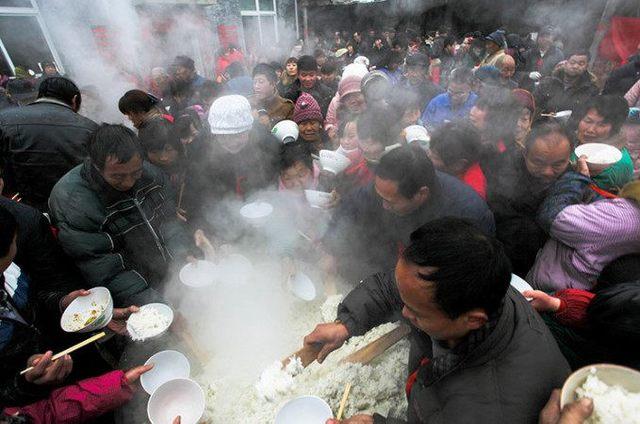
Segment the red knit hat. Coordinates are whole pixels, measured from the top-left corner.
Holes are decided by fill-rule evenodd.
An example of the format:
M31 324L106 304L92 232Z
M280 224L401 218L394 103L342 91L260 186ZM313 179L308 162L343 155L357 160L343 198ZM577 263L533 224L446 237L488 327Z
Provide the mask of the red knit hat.
M512 94L518 103L519 103L525 108L530 109L532 116L535 115L536 108L534 96L528 91L523 89L512 89Z
M293 121L298 124L305 121L315 120L323 123L324 120L322 114L320 107L318 103L311 94L302 92L295 104L293 117Z

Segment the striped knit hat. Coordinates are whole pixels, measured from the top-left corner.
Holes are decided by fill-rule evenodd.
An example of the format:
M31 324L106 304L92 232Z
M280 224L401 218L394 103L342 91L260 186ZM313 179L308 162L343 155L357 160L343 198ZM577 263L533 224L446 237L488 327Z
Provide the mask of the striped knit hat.
M314 120L323 123L324 121L320 107L318 103L310 93L302 93L297 100L294 108L293 121L298 124L302 122Z

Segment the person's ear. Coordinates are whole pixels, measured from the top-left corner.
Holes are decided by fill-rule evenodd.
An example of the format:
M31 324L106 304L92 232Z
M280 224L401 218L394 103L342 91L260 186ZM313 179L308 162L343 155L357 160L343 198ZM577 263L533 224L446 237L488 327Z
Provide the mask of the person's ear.
M426 186L422 186L419 190L414 197L414 198L422 204L428 200L430 193L430 189Z
M71 107L74 112L78 112L80 108L78 95L74 95L71 102Z
M470 330L476 330L484 326L488 321L488 315L483 309L477 308L469 311L464 314L464 320L466 327Z

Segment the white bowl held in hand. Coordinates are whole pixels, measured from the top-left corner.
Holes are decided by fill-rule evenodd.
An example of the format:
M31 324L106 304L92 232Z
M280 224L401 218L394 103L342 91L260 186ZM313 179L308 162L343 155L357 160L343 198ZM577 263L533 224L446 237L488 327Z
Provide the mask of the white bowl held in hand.
M142 306L138 312L131 314L127 322L126 327L129 334L134 341L143 341L149 339L158 337L162 335L169 329L174 317L173 310L167 305L160 303L153 303Z
M147 409L148 417L152 424L172 424L177 415L181 417L181 424L196 424L203 415L205 407L205 397L204 392L200 386L192 380L188 379L175 379L165 383L156 389L151 396L148 402Z
M521 293L525 291L530 291L535 290L526 281L517 275L516 274L512 274L510 284L514 288ZM532 300L532 298L525 298L528 300Z
M317 208L323 208L327 207L332 203L333 197L331 193L313 190L304 190L305 197L308 202L312 207Z
M179 274L180 281L187 286L195 288L207 287L213 284L218 270L216 265L214 263L204 260L199 260L195 263L187 263L181 270Z
M330 407L323 399L315 396L302 396L287 402L280 410L276 416L275 420L275 424L324 424L329 419L334 417Z
M90 295L77 297L65 310L61 318L60 323L63 330L67 332L73 332L84 333L94 331L105 327L111 321L113 312L113 301L108 289L104 287L95 287L89 290Z
M586 161L590 171L595 172L600 172L618 162L622 159L622 152L614 146L602 143L586 143L579 146L575 149L575 155L579 158L583 155L587 157Z
M339 153L333 151L327 150L320 150L319 154L320 162L322 169L330 172L337 175L343 171L351 165L351 160L345 156Z
M263 225L267 222L269 217L273 211L273 207L270 203L259 201L246 204L240 209L240 213L243 218L249 223L254 226L258 227Z
M187 358L180 352L172 350L166 350L157 353L152 356L146 361L144 365L153 364L154 366L151 370L143 374L140 379L143 388L149 395L153 394L155 390L163 384L174 379L189 378L190 374L190 364Z
M305 274L301 272L297 272L296 274L290 277L288 282L290 289L294 295L303 300L307 301L311 301L315 299L317 294L317 291L315 286L311 279Z
M640 372L631 368L612 364L592 364L579 369L572 373L567 379L562 387L560 403L562 408L567 404L576 400L576 389L582 386L594 369L598 379L609 386L620 386L629 392L640 393Z

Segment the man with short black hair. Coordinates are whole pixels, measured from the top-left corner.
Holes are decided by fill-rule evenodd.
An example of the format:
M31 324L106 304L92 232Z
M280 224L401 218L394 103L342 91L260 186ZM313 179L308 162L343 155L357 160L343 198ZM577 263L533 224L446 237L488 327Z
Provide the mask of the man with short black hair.
M488 235L494 232L493 216L486 205L472 189L454 177L436 171L424 150L418 144L396 148L384 154L375 169L375 184L354 191L340 203L323 239L323 244L327 253L338 260L337 270L350 285L375 272L386 270L394 266L398 254L408 243L410 234L424 223L443 216L455 216L467 218L473 221Z
M337 76L337 66L335 60L328 60L325 64L321 66L320 72L321 76L321 81L334 92L338 92L338 87L339 79Z
M150 288L158 288L168 275L169 268L173 260L184 260L189 253L190 241L184 228L177 220L175 202L167 179L160 170L143 161L142 145L132 130L120 125L103 124L94 133L88 145L89 159L66 174L53 188L49 204L53 223L59 230L59 240L65 252L72 257L88 283L94 286L106 286L114 298L115 305L129 305L140 300L144 303L158 296Z
M599 90L595 82L595 78L588 70L590 54L587 50L576 50L568 55L566 61L554 71L550 77L543 78L534 93L536 104L536 108L542 113L552 113L567 110L577 111L579 107L590 98L598 94Z
M408 401L407 421L379 415L360 415L340 421L328 420L329 424L384 423L390 424L411 423L535 423L552 389L561 386L571 370L544 322L522 295L510 287L511 271L509 262L499 242L468 221L458 218L448 217L433 220L414 231L406 248L401 251L394 271L388 269L368 277L349 293L339 306L336 322L320 324L304 339L305 345L321 345L318 361L323 362L329 353L339 348L351 337L361 335L380 324L400 319L410 324L409 376L405 384Z
M317 62L315 58L311 56L301 56L298 60L297 64L298 72L298 77L292 84L287 93L284 97L295 103L302 92L310 93L321 107L322 116L326 116L329 105L335 93L318 79L319 74L319 70Z
M88 139L97 126L93 121L78 114L82 99L79 89L71 80L63 77L51 77L43 81L40 85L36 101L24 107L6 109L0 112L0 158L6 163L5 178L5 191L9 194L19 193L23 202L38 209L44 213L47 209L47 200L54 185L65 173L83 161L86 156Z
M523 54L524 66L523 88L533 92L534 83L544 77L551 75L556 65L565 58L562 51L554 45L555 37L555 30L550 27L544 27L539 32L536 41L536 45Z
M196 70L194 61L189 57L182 55L180 55L175 58L172 66L174 70L173 75L174 79L187 84L191 92L196 92L206 80L206 79L198 74Z
M294 105L290 100L282 98L278 93L277 88L278 79L274 68L265 63L258 63L253 70L253 95L249 97L253 112L259 116L263 113L268 117L267 129L271 130L274 125L283 120L291 119L293 115Z

